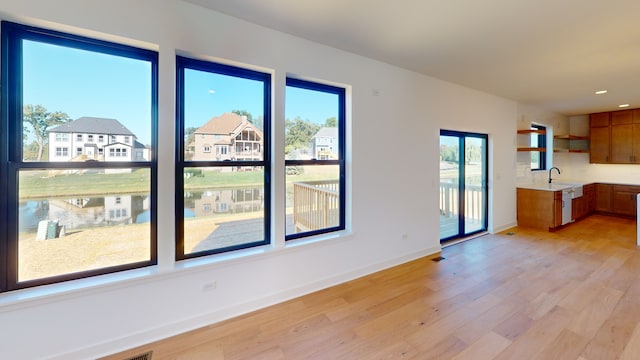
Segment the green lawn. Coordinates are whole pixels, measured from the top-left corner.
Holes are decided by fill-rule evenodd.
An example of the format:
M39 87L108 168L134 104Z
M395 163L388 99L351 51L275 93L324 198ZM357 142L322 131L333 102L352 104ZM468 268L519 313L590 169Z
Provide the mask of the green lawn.
M140 169L130 173L107 174L101 173L69 174L59 171L27 171L21 172L19 177L20 199L66 196L91 195L121 194L130 193L148 193L150 189L149 178L151 172L147 169Z
M140 169L130 173L108 174L100 173L66 174L61 171L45 171L41 170L21 172L19 179L20 199L48 198L66 196L92 196L114 194L150 193L150 171L146 169ZM227 172L203 171L201 176L196 176L184 179L185 183L185 190L261 186L263 185L263 171ZM333 166L328 166L321 169L309 169L302 174L285 176L287 183L302 181L320 180L330 178L336 179L337 172Z

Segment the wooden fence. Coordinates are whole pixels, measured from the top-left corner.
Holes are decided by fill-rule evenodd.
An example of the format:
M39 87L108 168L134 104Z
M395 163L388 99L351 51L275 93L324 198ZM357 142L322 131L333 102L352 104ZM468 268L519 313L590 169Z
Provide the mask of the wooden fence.
M457 217L459 213L458 203L459 205L459 193L458 184L452 183L440 182L440 215L446 218ZM483 187L480 185L467 185L465 188L465 218L479 221L483 219L484 198L483 191Z
M339 185L338 181L307 181L293 183L293 219L296 232L309 231L337 226L339 225L340 202Z

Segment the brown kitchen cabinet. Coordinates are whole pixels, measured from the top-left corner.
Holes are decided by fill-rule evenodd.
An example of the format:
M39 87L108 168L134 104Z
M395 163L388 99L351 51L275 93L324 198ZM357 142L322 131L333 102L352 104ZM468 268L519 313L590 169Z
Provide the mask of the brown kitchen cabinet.
M623 215L635 216L637 207L636 197L639 192L640 194L640 186L622 185L613 185L612 209L614 214Z
M611 127L610 124L610 113L599 113L590 115L590 163L608 163L610 158Z
M583 186L583 196L576 198L572 199L572 220L578 220L589 215L594 211L595 189L595 184L588 184Z
M588 211L588 215L595 211L596 197L596 185L594 184L587 184L583 186L583 196L586 196L587 200Z
M632 110L624 110L605 113L590 114L590 163L636 164L640 164L640 109L634 109Z
M610 159L612 163L628 163L633 161L633 124L629 124L625 125L611 125L611 137L614 139L611 143Z
M613 209L612 204L612 197L613 185L607 184L599 183L595 185L595 194L596 192L595 199L596 197L595 206L595 211L611 213Z
M535 228L546 230L552 229L562 224L562 191L552 191L517 188L517 221L519 226Z
M637 156L640 151L640 117L638 113L633 110L625 110L621 111L616 111L611 113L611 147L610 158L612 163L636 163L640 162L640 158Z
M628 216L635 216L637 212L637 204L636 197L640 192L640 186L632 185L607 184L599 183L596 186L596 202L595 211L617 215Z

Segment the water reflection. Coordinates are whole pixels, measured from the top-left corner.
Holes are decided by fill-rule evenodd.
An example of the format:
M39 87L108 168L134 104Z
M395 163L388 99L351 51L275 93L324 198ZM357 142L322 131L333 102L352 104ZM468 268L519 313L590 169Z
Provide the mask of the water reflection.
M36 232L39 222L43 220L57 220L60 226L64 226L67 232L74 230L110 226L150 222L150 199L149 195L129 194L85 197L36 199L21 201L19 209L19 232ZM227 188L223 189L217 188L184 192L184 214L185 218L201 217L228 214L235 214L264 211L264 189L260 187L245 187L232 189Z
M184 208L192 210L195 217L208 216L218 214L233 214L262 211L264 208L264 189L261 187L252 188L248 186L243 188L227 189L213 189L201 191L185 191L184 196Z
M116 225L132 224L137 216L150 208L150 199L148 195L138 195L123 194L98 197L83 197L39 199L29 200L20 202L19 211L19 232L35 232L41 220L57 220L60 225L65 227L66 231Z

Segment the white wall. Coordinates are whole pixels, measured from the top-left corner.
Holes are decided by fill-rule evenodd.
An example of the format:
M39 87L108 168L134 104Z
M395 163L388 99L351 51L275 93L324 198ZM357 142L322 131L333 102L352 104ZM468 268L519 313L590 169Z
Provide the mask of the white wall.
M154 48L160 51L159 112L159 265L149 270L137 271L0 295L0 357L9 359L58 358L89 358L112 353L214 322L438 251L440 247L438 237L439 129L488 133L490 137L490 230L500 230L515 225L515 140L517 105L512 101L492 96L257 26L214 12L173 0L58 0L0 0L1 18ZM173 191L174 61L175 51L258 66L274 74L274 100L275 166L283 166L283 110L284 80L287 73L351 85L349 183L351 234L300 246L283 246L284 174L275 174L273 199L283 199L273 205L275 246L246 252L245 256L224 261L228 255L174 264L173 195ZM216 290L203 292L203 285L216 281ZM121 277L130 279L99 285L95 283ZM381 139L394 141L382 147Z

